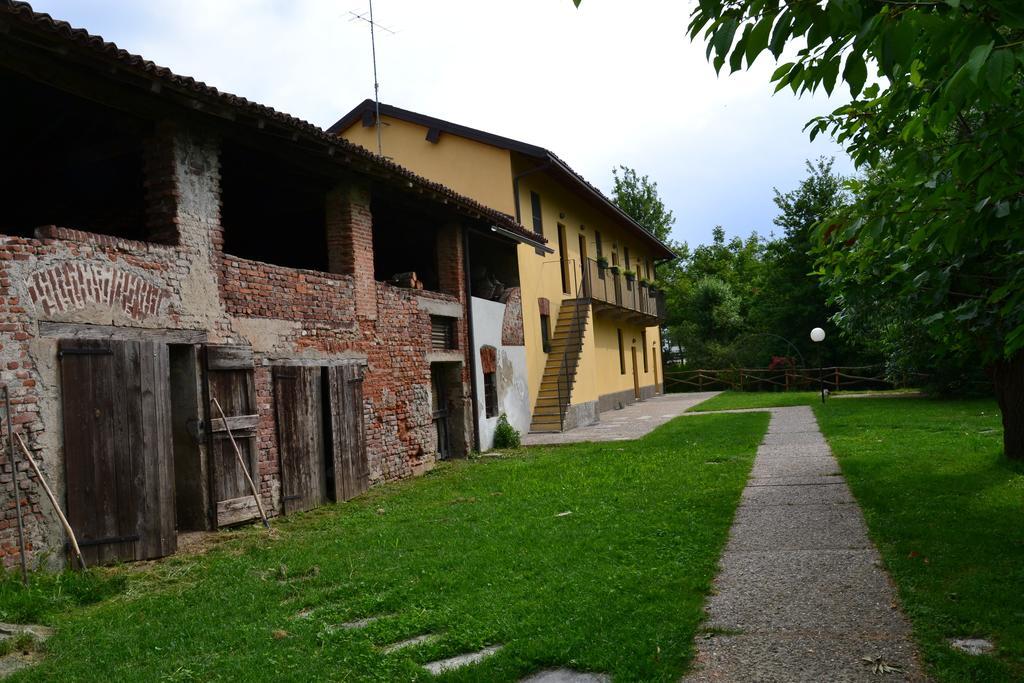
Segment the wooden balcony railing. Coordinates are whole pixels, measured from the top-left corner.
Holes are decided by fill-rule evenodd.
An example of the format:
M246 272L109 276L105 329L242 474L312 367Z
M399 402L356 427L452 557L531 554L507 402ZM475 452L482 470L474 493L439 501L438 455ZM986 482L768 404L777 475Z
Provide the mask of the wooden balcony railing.
M659 324L665 317L664 295L659 291L653 291L647 286L634 279L628 278L612 267L604 267L593 259L586 259L582 269L584 295L596 305L604 304L620 311L624 314L641 318L650 325Z

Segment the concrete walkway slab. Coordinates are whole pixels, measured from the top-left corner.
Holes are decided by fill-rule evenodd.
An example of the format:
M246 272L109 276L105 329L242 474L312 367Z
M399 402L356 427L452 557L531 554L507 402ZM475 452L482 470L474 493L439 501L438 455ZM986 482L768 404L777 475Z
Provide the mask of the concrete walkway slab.
M784 475L780 476L752 476L747 485L748 488L779 486L808 485L825 485L829 484L846 483L842 477L837 475L831 476L824 475L814 476L791 476Z
M823 485L758 486L749 486L744 490L741 500L742 505L751 507L764 506L787 506L815 504L819 505L838 504L851 504L855 502L849 490L844 483Z
M745 634L762 633L789 635L797 633L846 634L854 632L873 637L880 637L893 633L905 634L905 622L893 607L884 575L878 569L880 558L874 549L859 550L763 551L728 551L722 558L723 569L716 582L719 592L710 598L707 610L725 620L721 623L712 621L710 626L739 630ZM837 603L836 593L850 593L860 596L855 603ZM800 600L791 599L793 594L799 594Z
M729 549L749 550L862 549L870 546L862 517L857 506L830 504L787 506L740 507L734 520Z
M520 683L610 683L611 677L605 674L597 674L577 671L561 668L563 669L555 669L539 672L521 680Z
M795 457L791 459L763 457L758 457L752 470L752 477L756 478L767 477L781 477L838 476L840 472L838 465L833 459L826 457Z
M771 409L772 419L738 508L713 593L707 604L709 623L717 632L698 637L695 668L686 681L833 681L924 680L906 619L899 610L894 589L868 536L863 517L841 474L840 468L819 431L807 428L815 416L808 406ZM872 664L879 659L899 671L877 675Z
M411 638L390 644L381 648L381 652L385 654L389 654L417 646L427 643L435 642L441 636L437 634L423 634Z
M600 421L592 425L585 426L561 433L530 433L523 436L522 441L525 446L564 444L586 442L603 442L639 439L663 424L680 415L690 408L717 395L722 392L695 392L693 393L665 394L635 403L620 410L606 411L600 414Z
M452 670L475 664L493 655L502 649L503 645L493 645L476 652L459 655L446 659L428 663L423 665L431 674L435 675Z

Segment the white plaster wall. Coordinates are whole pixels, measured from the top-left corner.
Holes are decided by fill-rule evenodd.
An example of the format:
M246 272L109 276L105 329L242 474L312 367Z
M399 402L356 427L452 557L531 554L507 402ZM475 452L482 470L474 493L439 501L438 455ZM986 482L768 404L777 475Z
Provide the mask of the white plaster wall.
M531 418L525 346L502 346L502 329L506 305L501 303L473 297L471 301L473 329L475 374L474 379L478 400L478 410L477 421L481 451L487 451L493 447L493 438L499 417L487 418L483 386L483 374L480 362L480 349L484 346L493 346L497 351L497 386L499 414L505 413L510 424L525 435L529 430Z

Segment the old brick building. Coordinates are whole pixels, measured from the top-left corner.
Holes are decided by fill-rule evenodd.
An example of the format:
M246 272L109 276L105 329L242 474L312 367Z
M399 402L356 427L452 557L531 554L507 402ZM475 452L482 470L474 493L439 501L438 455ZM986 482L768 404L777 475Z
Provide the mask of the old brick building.
M14 1L0 0L0 88L4 94L0 198L0 379L9 389L14 431L23 435L61 499L91 561L156 557L175 551L177 531L209 529L253 519L257 513L227 433L236 437L268 511L276 515L354 496L372 484L418 474L442 456L464 454L473 444L473 419L466 263L472 249L513 254L516 240L538 243L513 220L302 121L175 74ZM64 534L23 458L16 456L30 558L57 566L65 559ZM6 449L2 452L0 542L8 565L18 552L12 465Z

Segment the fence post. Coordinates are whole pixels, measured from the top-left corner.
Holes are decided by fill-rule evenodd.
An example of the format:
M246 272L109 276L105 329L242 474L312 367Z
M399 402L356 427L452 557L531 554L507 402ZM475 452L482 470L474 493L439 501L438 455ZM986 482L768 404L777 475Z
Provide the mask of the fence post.
M840 377L839 368L835 366L834 371L834 391L839 391L839 385Z
M739 379L740 391L744 391L744 373L742 369L740 369L739 374Z
M789 375L789 370L788 368L784 370L784 373L785 391L789 391L790 376Z
M703 391L703 374L701 370L697 370L698 379L699 391Z

